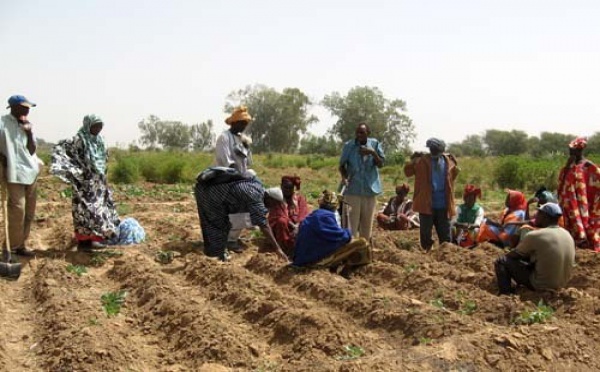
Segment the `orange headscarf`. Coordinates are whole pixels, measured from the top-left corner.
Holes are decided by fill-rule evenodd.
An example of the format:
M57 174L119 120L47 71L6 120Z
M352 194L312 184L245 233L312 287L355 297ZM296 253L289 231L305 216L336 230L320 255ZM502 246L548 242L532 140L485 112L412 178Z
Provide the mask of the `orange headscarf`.
M476 188L476 186L471 184L466 184L464 189L463 198L465 198L470 195L474 195L477 199L477 197L481 198L482 194L481 190L480 188Z
M511 211L518 210L525 210L527 207L527 202L524 194L521 192L514 190L508 190L509 200L508 207Z
M230 125L234 123L240 121L244 121L249 122L253 119L252 118L247 111L247 107L245 106L242 106L235 108L232 113L225 121L226 124Z

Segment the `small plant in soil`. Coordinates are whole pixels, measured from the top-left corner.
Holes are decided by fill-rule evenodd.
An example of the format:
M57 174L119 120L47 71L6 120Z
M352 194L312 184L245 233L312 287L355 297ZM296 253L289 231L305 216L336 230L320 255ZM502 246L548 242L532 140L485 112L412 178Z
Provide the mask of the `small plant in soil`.
M418 269L418 265L413 263L405 265L404 264L403 270L404 268L405 273L410 274L417 270Z
M339 355L335 358L338 360L354 360L359 358L365 355L365 352L363 348L359 346L353 345L345 345L343 349L344 350L344 354L343 355Z
M99 322L98 318L90 318L88 321L88 325L91 326L99 326L100 324L100 320Z
M104 250L100 251L94 251L90 260L90 265L94 266L95 267L100 267L104 265L109 258L119 257L123 255L123 252L114 250Z
M459 311L460 314L467 315L472 315L477 309L477 303L473 300L467 300L463 302Z
M120 313L121 307L124 303L128 292L124 290L119 290L121 291L109 292L105 293L101 296L101 300L102 306L104 310L108 317L115 316Z
M540 300L537 305L535 309L531 311L527 310L523 311L516 320L516 323L525 324L544 323L553 316L554 310L551 306L544 304L543 300Z
M408 251L412 250L414 243L410 240L401 238L401 239L396 240L395 244L399 249Z
M73 273L77 275L77 276L81 276L82 274L87 273L87 269L85 266L81 265L77 265L69 264L66 268L67 272Z
M429 345L433 343L433 339L426 337L420 337L419 340L419 344L424 345Z
M174 258L174 252L169 250L165 251L160 250L155 256L155 260L160 263L163 264L168 264L172 262Z
M446 308L442 298L440 297L434 298L436 299L431 300L430 304L435 307L442 309Z

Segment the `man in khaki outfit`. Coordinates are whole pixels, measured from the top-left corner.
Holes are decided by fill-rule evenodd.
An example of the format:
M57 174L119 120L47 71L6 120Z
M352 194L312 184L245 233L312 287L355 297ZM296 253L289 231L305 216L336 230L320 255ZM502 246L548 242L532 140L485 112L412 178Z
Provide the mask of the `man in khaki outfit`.
M30 108L37 106L22 95L15 95L10 97L8 101L10 113L0 118L0 151L4 176L1 182L7 182L8 200L8 217L10 249L16 254L24 256L33 256L34 252L26 248L25 243L29 235L31 226L34 216L36 204L36 182L40 167L39 160L36 155L36 144L32 130L32 125L27 118Z
M536 223L541 229L533 231L526 235L516 248L498 259L495 263L496 275L500 294L510 294L516 292L511 283L513 279L518 285L522 285L532 290L549 289L557 289L565 286L569 281L575 261L575 243L568 231L558 226L558 221L563 212L556 203L547 203L538 208Z

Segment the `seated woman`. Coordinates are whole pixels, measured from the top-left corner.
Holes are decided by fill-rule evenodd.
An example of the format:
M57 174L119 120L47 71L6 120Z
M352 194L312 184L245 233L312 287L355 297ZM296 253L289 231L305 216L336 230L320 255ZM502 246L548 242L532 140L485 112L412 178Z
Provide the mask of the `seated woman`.
M395 190L396 196L392 197L381 212L376 216L378 226L385 230L405 230L419 226L418 214L412 210L413 201L407 197L411 187L408 184L404 183L402 185L398 185Z
M270 226L276 239L285 253L290 257L293 253L294 245L299 225L308 214L308 205L305 197L296 190L300 190L301 179L296 176L284 176L281 180L281 185L282 199L280 203L272 203L268 206L269 212L268 218Z
M557 198L549 191L544 187L542 187L538 190L537 190L533 197L527 201L527 207L524 221L516 222L512 223L519 227L518 233L512 244L515 248L519 241L523 239L526 234L539 228L536 223L537 211L534 216L530 218L529 207L532 204L536 203L536 207L538 208L547 203L558 203ZM564 227L564 220L562 216L559 217L559 226Z
M319 198L319 208L306 217L300 226L296 241L293 265L303 267L328 267L333 272L337 272L338 268L342 268L340 274L346 276L357 267L370 263L372 259L372 250L365 238L352 239L351 230L342 228L337 223L334 212L338 205L338 199L335 193L325 190Z
M513 222L523 221L525 217L525 211L527 208L527 202L523 193L513 190L508 190L505 202L506 207L500 217L500 221L494 221L488 218L481 224L480 230L477 238L477 242L489 242L502 248L510 246L512 237L517 233L518 227Z
M452 242L462 247L472 247L476 245L479 228L484 218L484 210L476 201L477 197L481 198L481 189L477 188L473 185L467 184L464 189L463 196L464 203L456 207L456 213L451 222Z

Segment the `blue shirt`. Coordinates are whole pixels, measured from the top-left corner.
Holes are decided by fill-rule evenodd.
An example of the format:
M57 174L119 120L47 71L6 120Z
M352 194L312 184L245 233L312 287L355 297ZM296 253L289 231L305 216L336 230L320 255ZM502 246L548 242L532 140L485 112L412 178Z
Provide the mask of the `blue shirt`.
M431 165L432 173L431 177L432 185L432 209L447 209L446 200L446 170L447 166L444 158L441 156L436 159L432 157L431 160Z
M367 196L374 196L382 193L381 181L379 175L379 171L373 156L369 155L362 156L359 151L360 145L356 139L348 141L344 145L340 161L340 166L344 166L347 172L349 182L346 194L350 195ZM378 140L368 137L366 146L374 149L383 162L385 158L382 147Z
M307 216L301 223L296 240L294 255L293 265L297 266L301 266L313 264L327 257L346 244L351 240L351 234L349 229L344 229L339 226L336 220L335 213L325 209L317 209Z

